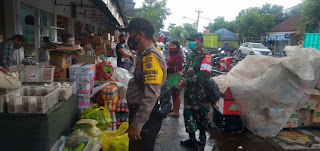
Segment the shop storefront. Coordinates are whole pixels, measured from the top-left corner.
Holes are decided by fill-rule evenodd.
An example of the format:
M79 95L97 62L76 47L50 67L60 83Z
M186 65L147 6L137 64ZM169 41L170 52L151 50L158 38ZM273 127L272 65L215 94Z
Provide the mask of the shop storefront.
M4 28L1 26L0 32L3 32L4 37L9 38L16 34L22 34L28 39L28 45L24 48L24 51L19 51L16 64L19 64L24 57L33 57L37 55L35 50L40 48L43 37L50 37L54 43L61 42L61 34L69 33L77 39L81 34L85 33L102 34L104 30L112 31L119 26L124 26L127 21L126 18L123 19L121 12L123 8L118 8L117 2L110 0L106 1L98 0L74 0L70 1L58 0L13 0L11 1L3 1L3 14L1 12L0 15L4 16Z

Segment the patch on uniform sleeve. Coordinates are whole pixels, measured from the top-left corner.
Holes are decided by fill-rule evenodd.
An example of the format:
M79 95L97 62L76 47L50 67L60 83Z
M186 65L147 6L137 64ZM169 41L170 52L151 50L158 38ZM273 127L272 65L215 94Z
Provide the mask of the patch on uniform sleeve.
M143 57L143 63L142 61L143 66L144 84L162 84L163 76L163 71L161 66L156 57L152 52L150 55L146 56Z
M210 73L211 73L212 67L212 59L210 54L206 54L206 55L202 61L201 64L200 71L206 71Z

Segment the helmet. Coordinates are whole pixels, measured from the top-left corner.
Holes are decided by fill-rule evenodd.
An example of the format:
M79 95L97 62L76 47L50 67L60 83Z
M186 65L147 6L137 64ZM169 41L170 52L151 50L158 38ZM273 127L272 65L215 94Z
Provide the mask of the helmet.
M228 45L228 41L225 41L225 45Z

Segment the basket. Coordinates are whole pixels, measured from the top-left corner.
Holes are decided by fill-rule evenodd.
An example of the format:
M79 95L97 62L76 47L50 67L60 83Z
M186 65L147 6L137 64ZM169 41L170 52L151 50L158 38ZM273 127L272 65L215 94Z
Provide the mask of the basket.
M38 113L43 114L45 113L59 101L59 89L58 89L54 87L32 86L26 86L22 88L11 92L6 95L5 96L6 101L8 110L8 113Z
M18 71L20 74L20 78L22 82L52 82L54 77L54 72L55 66L48 65L44 66L34 65L21 65L17 66L13 66L9 68L9 71L13 72Z

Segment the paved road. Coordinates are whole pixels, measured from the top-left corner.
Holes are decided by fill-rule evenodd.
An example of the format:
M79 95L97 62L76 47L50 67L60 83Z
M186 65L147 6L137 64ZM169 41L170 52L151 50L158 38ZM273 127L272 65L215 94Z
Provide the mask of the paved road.
M246 132L243 134L222 134L215 128L209 128L207 135L208 137L206 146L204 148L200 148L200 150L209 151L238 151L238 147L241 146L243 149L243 151L278 151L275 147L266 140L254 135L250 132ZM180 141L184 139L188 139L188 135L185 131L184 122L182 114L183 110L183 105L180 110L180 117L167 117L163 122L162 127L157 138L155 147L154 151L189 151L193 150L184 147L180 145ZM213 115L212 111L209 114L211 120ZM200 134L197 132L197 136Z

